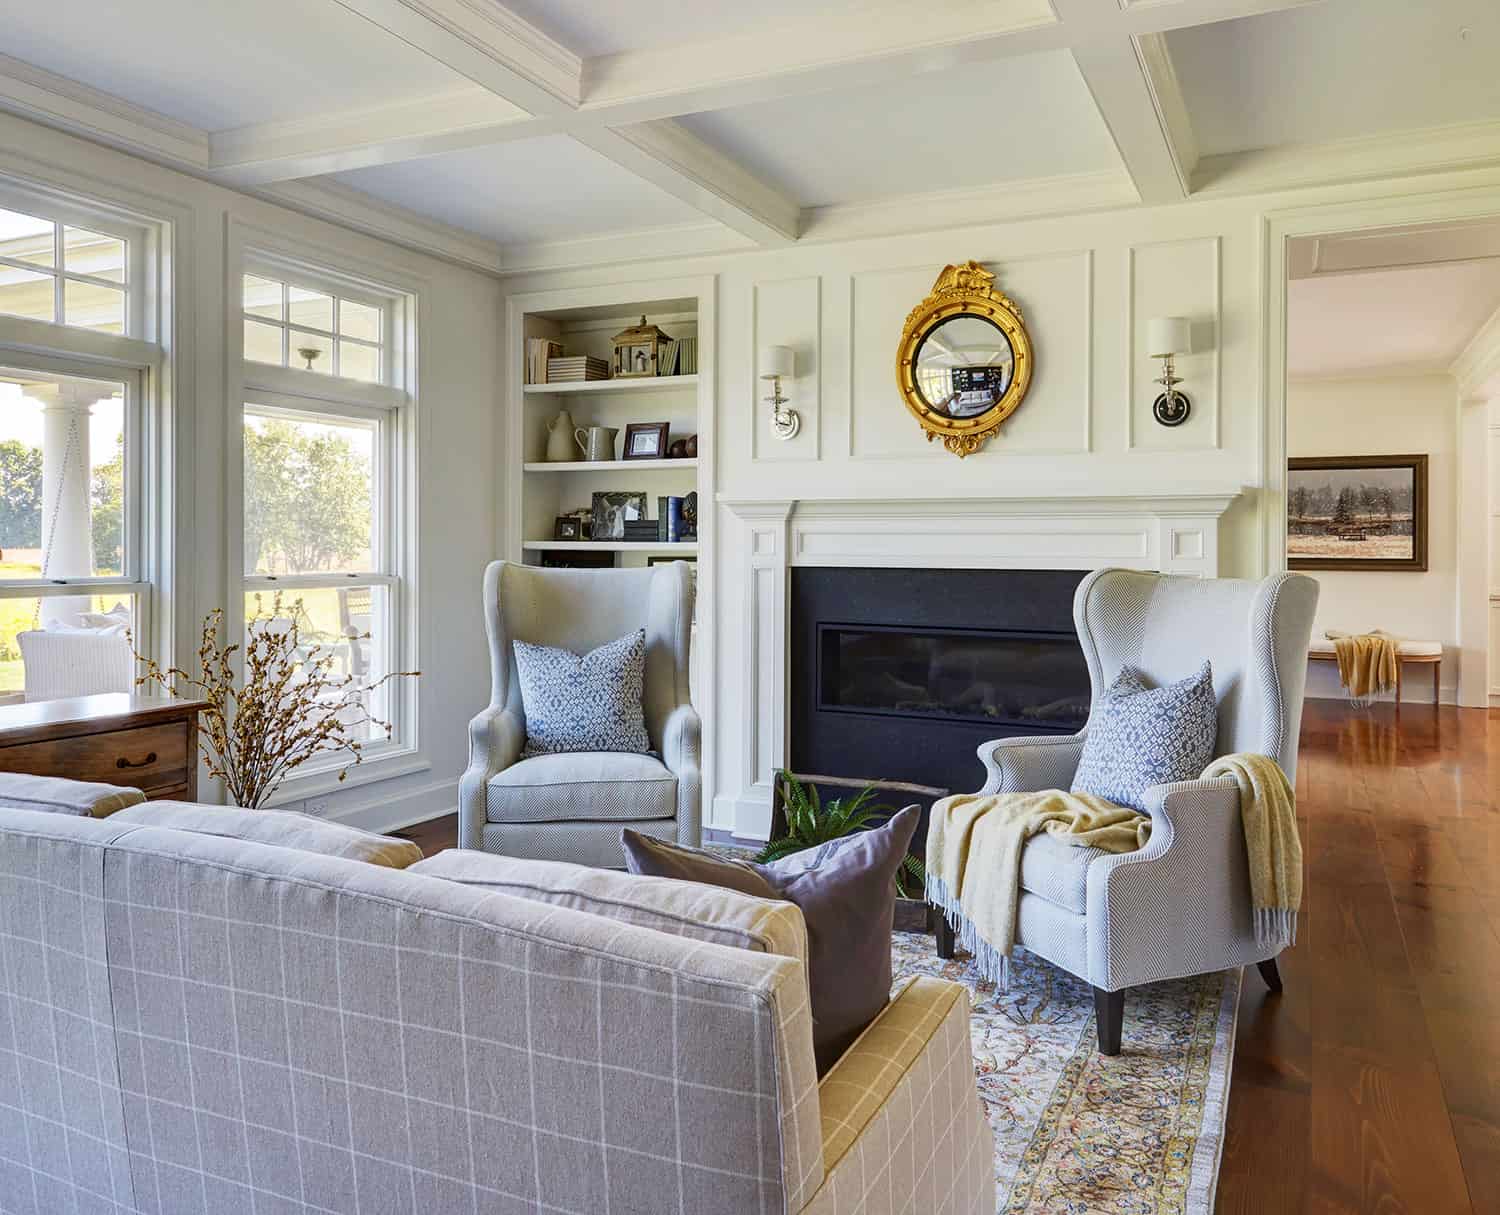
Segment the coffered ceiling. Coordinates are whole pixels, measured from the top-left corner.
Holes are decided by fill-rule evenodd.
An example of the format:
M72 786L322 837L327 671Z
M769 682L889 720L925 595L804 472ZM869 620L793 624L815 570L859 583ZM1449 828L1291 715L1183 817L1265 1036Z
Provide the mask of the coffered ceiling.
M0 106L225 183L500 271L758 247L974 222L1474 166L1500 166L1500 8L1493 0L930 0L760 0L299 0L0 0Z

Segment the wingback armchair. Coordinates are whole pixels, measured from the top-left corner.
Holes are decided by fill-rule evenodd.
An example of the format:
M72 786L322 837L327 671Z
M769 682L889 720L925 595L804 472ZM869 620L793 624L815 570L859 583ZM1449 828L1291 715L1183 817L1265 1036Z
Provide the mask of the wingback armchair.
M491 704L469 723L469 764L460 781L460 846L509 855L618 868L624 865L618 838L623 827L696 846L700 831L700 720L689 697L689 650L694 595L687 565L678 561L639 569L582 570L541 568L497 560L485 570L483 598L492 672ZM601 752L521 757L526 737L525 714L512 644L515 640L585 653L638 629L645 630L646 649L643 712L654 755Z
M1274 990L1281 990L1274 955L1257 944L1252 923L1248 866L1236 784L1228 777L1157 785L1145 793L1153 830L1147 847L1126 855L1073 847L1042 833L1028 842L1022 855L1016 943L1089 982L1094 990L1101 1053L1119 1053L1124 990L1137 985L1255 963ZM1074 619L1090 675L1094 702L1126 664L1157 684L1181 679L1210 659L1218 708L1217 756L1241 751L1273 756L1294 782L1309 640L1319 585L1305 575L1279 574L1260 581L1174 577L1106 568L1087 575L1074 596ZM999 739L978 748L989 777L983 793L1069 788L1087 735L1087 724L1077 735Z

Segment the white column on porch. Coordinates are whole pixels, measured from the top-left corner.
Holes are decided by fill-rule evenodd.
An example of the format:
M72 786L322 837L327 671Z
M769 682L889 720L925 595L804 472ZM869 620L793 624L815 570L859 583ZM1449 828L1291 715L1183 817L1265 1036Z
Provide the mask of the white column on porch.
M53 579L87 577L93 574L92 532L90 494L90 419L93 406L99 398L99 389L80 385L45 383L26 386L23 394L41 404L43 421L43 461L41 523L42 577ZM78 623L79 614L90 609L90 596L69 596L43 598L40 616L44 628Z

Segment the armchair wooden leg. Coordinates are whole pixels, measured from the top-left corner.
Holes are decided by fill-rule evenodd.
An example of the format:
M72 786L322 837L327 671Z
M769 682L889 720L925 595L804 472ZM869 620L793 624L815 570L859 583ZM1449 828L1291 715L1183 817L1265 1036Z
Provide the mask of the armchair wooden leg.
M1258 969L1269 990L1273 993L1280 993L1284 990L1278 967L1276 958L1271 958L1258 963Z
M931 913L934 917L936 922L935 934L937 955L940 959L951 960L956 956L956 940L954 931L940 909L933 908Z
M1124 990L1110 992L1094 986L1093 991L1096 1014L1098 1044L1100 1053L1107 1056L1115 1056L1120 1053L1122 1031Z

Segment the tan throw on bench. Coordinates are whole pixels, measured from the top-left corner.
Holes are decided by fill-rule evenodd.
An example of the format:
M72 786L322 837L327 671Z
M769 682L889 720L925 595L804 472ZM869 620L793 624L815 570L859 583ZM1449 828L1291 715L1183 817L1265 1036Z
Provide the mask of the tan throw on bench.
M1429 664L1433 670L1433 701L1436 705L1440 699L1443 648L1440 642L1397 638L1375 631L1367 636L1386 637L1394 644L1395 654L1393 685L1396 705L1401 703L1403 687L1403 666L1408 663ZM1308 657L1310 661L1338 662L1337 638L1349 636L1330 629L1331 636L1311 640ZM1371 694L1351 692L1356 698Z

